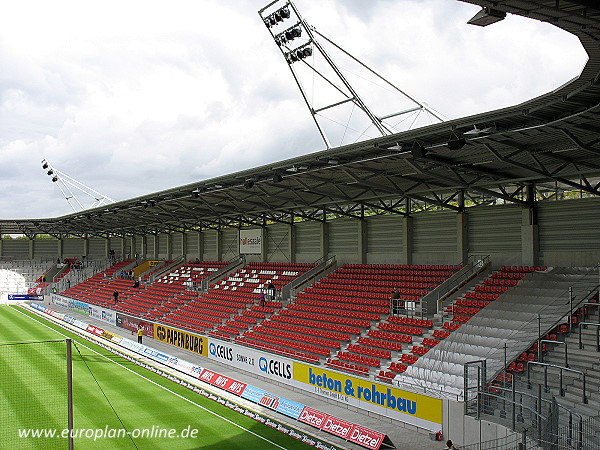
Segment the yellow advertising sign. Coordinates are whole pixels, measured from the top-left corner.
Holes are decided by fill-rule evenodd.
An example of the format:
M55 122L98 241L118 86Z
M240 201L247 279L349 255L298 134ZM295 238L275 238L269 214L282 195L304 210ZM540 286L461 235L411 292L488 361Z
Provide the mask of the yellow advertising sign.
M310 366L302 363L294 362L293 379L301 383L335 393L339 396L347 397L366 402L397 412L438 424L442 424L442 400L406 391L371 381L342 374L317 367Z
M157 324L154 324L154 339L158 340L185 350L191 351L197 354L207 357L208 355L208 340L204 337L199 336L161 325Z

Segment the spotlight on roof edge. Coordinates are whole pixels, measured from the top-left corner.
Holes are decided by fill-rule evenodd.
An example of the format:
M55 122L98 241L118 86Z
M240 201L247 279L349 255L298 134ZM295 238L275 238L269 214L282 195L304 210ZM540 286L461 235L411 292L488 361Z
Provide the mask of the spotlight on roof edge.
M484 27L502 20L506 17L506 12L486 7L483 7L480 11L467 22L468 24L480 26Z

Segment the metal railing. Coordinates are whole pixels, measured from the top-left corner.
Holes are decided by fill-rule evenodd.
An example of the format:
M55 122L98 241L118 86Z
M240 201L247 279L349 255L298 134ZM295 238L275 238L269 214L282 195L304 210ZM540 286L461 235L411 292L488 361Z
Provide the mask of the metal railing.
M559 369L559 393L561 397L565 395L565 392L563 380L564 379L563 372L569 372L579 374L582 380L582 402L587 405L588 401L586 391L586 375L584 371L552 364L535 361L527 361L526 369L527 375L527 384L530 389L531 387L531 373L532 367L537 366L544 367L544 387L548 393L549 389L548 382L548 369L550 368Z
M228 261L230 263L223 268L215 272L211 276L207 277L200 282L199 287L200 291L207 291L210 284L217 280L219 280L229 274L235 271L241 265L245 264L246 260L244 255L238 255L238 256Z
M568 347L567 342L542 339L540 341L540 345L538 345L538 354L537 356L540 362L544 362L544 357L543 344L549 344L564 345L564 367L569 367L568 362Z
M490 256L478 256L472 255L460 265L464 266L457 272L429 293L421 297L420 301L422 305L422 309L428 317L439 312L440 303L447 297L464 285L471 279L490 265Z
M596 341L595 343L597 352L600 352L600 323L590 322L580 322L579 325L579 332L578 339L579 349L583 349L584 345L582 339L582 330L583 328L588 326L592 326L596 327L596 335L595 337Z
M330 267L336 268L337 264L335 255L325 258L320 258L314 261L315 267L303 274L281 289L281 299L288 299L294 296L304 284L311 283L314 278L320 274L325 272Z

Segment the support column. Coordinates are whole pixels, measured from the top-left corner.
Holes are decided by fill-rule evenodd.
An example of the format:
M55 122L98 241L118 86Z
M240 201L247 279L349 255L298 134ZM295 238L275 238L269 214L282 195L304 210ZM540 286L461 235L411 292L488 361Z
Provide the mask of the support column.
M523 209L522 215L521 238L522 257L521 255L522 264L536 266L534 265L539 265L539 234L537 220L537 216L535 192L536 191L535 184L527 185L526 195L527 207Z
M62 237L57 240L57 249L58 259L59 257L62 262L63 258L63 239ZM33 253L33 247L30 251L30 259L33 259L32 255ZM31 243L33 244L33 240Z
M108 259L109 259L110 245L110 238L106 237L108 238L105 238L105 258Z
M411 216L405 216L402 220L402 259L403 264L412 264L412 260L413 224L412 225L413 220Z
M204 246L205 248L204 241L205 237L204 232L200 231L197 233L198 245L198 256L197 256L200 260L204 260Z
M535 266L539 264L539 233L536 215L536 210L534 206L522 209L521 243L522 253L521 258L522 264Z
M173 233L168 232L170 233L165 233L167 243L166 248L166 259L171 260L173 259L172 254L172 245Z
M357 233L358 237L357 247L358 259L362 265L367 263L368 240L367 242L367 222L363 219L359 219L357 225L358 229Z
M34 259L34 239L31 239L30 237L28 244L28 256L30 260Z
M156 234L153 234L153 256L152 254L153 259L158 259L159 251L159 237L158 233L154 233Z
M135 235L132 235L130 241L130 256L131 258L135 258L135 255L137 251L137 241Z
M146 257L147 243L147 237L146 235L142 235L141 237L140 235L140 248L139 257L143 259L147 258Z
M89 237L86 235L83 240L83 252L82 257L85 257L85 259L88 259L89 253Z
M457 250L457 264L464 261L468 258L468 215L464 212L459 212L456 216L456 228L457 236L456 234Z
M292 222L288 227L289 238L288 243L288 250L289 260L292 264L296 262L296 227L293 223L293 217Z
M321 258L327 259L329 255L329 225L326 221L321 222L320 244Z
M187 253L188 241L188 237L185 231L180 233L181 237L181 255L184 259L185 261L189 261L190 258L188 257Z
M264 225L261 229L261 237L262 243L261 248L260 261L263 262L267 262L268 256L268 231L267 229ZM239 248L238 246L238 250L239 252Z
M220 261L222 260L223 252L223 244L222 239L223 241L222 234L223 234L221 230L217 230L216 237L217 243L216 241L216 246L217 260Z

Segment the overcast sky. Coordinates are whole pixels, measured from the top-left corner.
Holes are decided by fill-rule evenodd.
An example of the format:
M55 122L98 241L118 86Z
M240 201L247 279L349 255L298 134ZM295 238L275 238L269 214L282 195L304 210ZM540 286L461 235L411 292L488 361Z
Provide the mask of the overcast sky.
M325 149L287 65L256 11L268 3L256 0L88 1L0 1L0 219L56 217L73 212L61 192L40 167L43 159L73 178L118 201ZM556 88L578 74L588 58L576 38L552 26L514 16L484 29L465 24L478 11L478 7L449 0L294 0L297 7L311 25L388 78L407 93L452 119L516 104ZM86 196L78 195L87 206L92 202Z

